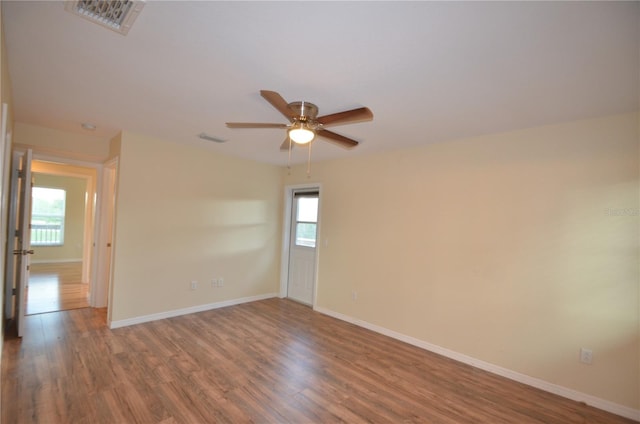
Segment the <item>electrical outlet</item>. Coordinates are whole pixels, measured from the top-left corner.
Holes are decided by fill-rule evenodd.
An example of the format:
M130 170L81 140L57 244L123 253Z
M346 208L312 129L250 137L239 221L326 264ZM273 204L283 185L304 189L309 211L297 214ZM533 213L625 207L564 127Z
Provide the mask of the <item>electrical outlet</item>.
M225 278L221 277L219 278L218 279L218 287L223 287L224 285L224 279Z
M592 350L585 348L581 348L580 351L580 361L583 363L588 364L592 364L593 356L593 354Z
M217 278L216 280L215 278L211 280L211 287L213 288L217 287L218 283Z
M351 296L352 300L355 301L358 299L358 295L357 291L352 291Z
M194 280L195 281L191 281L191 290L196 290L198 286L198 282Z

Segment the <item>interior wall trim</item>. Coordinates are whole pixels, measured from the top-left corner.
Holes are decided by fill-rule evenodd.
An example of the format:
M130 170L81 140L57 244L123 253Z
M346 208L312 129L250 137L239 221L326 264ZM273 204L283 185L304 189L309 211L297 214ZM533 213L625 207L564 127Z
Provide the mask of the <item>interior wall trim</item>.
M461 353L388 329L323 307L314 307L315 311L387 336L460 362L533 387L579 402L583 402L593 407L633 420L640 421L640 410L635 409L584 393L552 383L511 370L483 361Z
M163 312L120 320L112 321L108 323L109 328L113 329L148 322L189 314L230 306L256 301L277 297L277 293L268 293L265 294L240 298L211 303Z
M33 259L29 262L32 264L47 264L52 263L50 264L63 263L82 263L82 258L69 258L67 259L44 259L36 260L38 259ZM36 249L39 246L35 246Z

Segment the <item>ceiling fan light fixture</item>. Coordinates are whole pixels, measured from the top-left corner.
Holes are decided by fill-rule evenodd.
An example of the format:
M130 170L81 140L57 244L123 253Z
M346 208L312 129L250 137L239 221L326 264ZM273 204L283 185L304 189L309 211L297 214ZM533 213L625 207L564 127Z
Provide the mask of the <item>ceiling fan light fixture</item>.
M289 130L288 134L291 140L297 144L307 144L311 142L315 137L315 132L311 129L303 122L295 122Z
M324 128L326 127L373 120L373 113L368 108L363 107L330 114L318 117L318 107L312 103L304 101L299 101L288 103L277 91L261 90L260 95L288 120L287 124L244 122L227 122L226 127L231 128L270 128L287 129L287 137L280 147L280 151L288 151L291 155L291 147L295 144L311 146L316 136L329 141L341 147L349 149L357 146L359 142Z

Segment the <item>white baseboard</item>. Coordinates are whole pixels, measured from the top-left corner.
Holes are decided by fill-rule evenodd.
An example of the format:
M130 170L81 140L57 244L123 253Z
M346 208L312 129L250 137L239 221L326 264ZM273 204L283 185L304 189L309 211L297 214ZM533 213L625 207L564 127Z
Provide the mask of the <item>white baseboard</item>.
M153 314L130 318L122 320L112 321L108 324L109 328L113 329L137 324L159 320L173 317L195 313L230 306L277 297L277 293L270 293L266 294L234 299L212 303L174 310Z
M386 328L321 307L313 307L318 312L336 318L404 342L489 372L575 401L582 402L599 409L633 420L640 421L640 410L638 410L571 389L507 369L427 342Z
M33 264L64 263L73 263L77 262L81 263L83 261L81 257L76 259L39 259L41 260L33 259L29 263Z

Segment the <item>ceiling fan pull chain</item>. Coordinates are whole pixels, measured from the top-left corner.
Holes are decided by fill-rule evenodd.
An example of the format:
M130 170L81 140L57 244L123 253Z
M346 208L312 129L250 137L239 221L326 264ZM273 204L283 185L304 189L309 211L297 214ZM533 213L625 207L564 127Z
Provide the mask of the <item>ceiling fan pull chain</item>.
M288 156L288 166L287 164L288 171L288 175L291 175L291 157L292 145L292 141L290 137L288 137L289 141Z
M311 145L314 143L309 143L308 146L308 159L307 176L308 180L310 177L311 172L310 168L311 154Z

